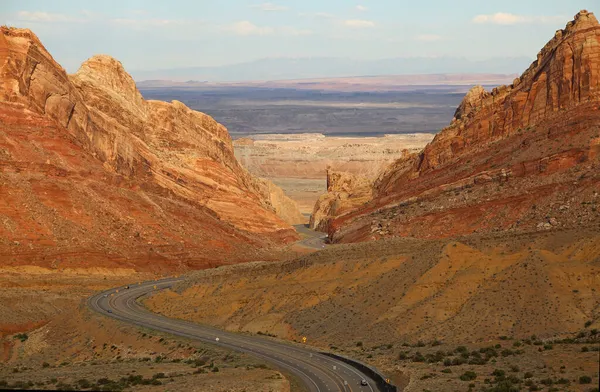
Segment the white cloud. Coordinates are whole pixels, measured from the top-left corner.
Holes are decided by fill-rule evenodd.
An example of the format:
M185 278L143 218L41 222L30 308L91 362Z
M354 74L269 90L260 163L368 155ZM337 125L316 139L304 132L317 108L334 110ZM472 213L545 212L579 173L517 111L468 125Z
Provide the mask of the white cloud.
M276 11L285 11L289 9L288 7L275 4L267 2L268 3L264 3L251 6L253 8L257 8L263 11L271 12Z
M276 31L271 27L266 27L268 26L262 27L258 26L248 21L241 21L231 25L226 29L238 35L246 36L255 35L261 35L261 36L273 34Z
M332 14L323 12L318 12L314 13L299 13L298 15L302 17L322 18L325 19L336 19L336 16Z
M434 34L421 34L423 35L419 35L415 36L415 39L419 41L428 42L433 42L442 40L443 38L442 36Z
M140 29L151 28L164 27L178 25L185 23L179 20L159 19L142 19L120 18L112 19L111 18L110 22L117 25L128 27L134 29Z
M39 12L19 11L17 14L19 20L23 21L34 22L48 23L67 22L82 22L83 19L73 17L68 15L62 14L51 13L43 12Z
M528 16L500 12L493 14L484 14L475 16L472 21L478 24L487 24L512 25L522 23L557 23L569 19L562 16Z
M277 33L280 33L284 35L295 36L305 36L312 35L313 33L314 32L308 29L299 29L291 27L283 27L281 28L276 30Z
M364 12L368 10L368 8L362 5L357 5L355 8L357 11Z
M375 27L375 23L373 22L374 21L353 19L354 20L345 20L344 23L345 26L353 28L370 28Z

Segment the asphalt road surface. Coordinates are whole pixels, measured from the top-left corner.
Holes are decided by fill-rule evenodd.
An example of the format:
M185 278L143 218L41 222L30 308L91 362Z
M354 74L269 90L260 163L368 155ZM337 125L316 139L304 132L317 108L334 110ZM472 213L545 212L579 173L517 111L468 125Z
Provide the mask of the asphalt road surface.
M297 242L297 244L307 247L315 249L322 249L326 247L327 234L325 233L318 232L308 228L308 225L295 225L294 227L299 234L304 238Z
M346 363L324 355L307 346L289 344L258 336L251 336L227 332L211 327L181 320L168 318L151 312L138 302L139 298L150 292L170 287L183 278L170 278L162 280L146 282L130 285L128 289L121 287L100 293L87 300L91 308L110 317L148 328L165 332L252 355L265 360L281 370L294 374L310 392L331 392L335 391L352 392L372 392L379 391L374 381L354 367ZM367 380L368 386L362 386L360 380Z

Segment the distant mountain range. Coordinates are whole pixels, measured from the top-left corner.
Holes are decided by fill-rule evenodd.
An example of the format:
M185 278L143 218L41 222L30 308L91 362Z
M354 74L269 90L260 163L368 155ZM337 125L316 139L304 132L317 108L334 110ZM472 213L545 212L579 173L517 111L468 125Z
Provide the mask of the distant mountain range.
M267 58L245 63L221 66L179 68L156 70L141 70L131 72L136 81L157 80L216 82L251 81L266 81L291 79L341 77L359 76L454 73L484 73L511 74L527 68L533 60L526 57L516 57L494 58L478 61L469 60L464 58L446 57L431 58L418 57L414 58L396 58L377 60L356 60L337 58Z

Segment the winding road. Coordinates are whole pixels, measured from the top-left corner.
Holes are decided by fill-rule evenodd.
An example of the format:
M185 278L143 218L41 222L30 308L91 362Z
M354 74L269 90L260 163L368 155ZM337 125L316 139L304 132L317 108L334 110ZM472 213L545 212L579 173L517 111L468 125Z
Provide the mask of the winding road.
M168 288L184 278L168 278L163 280L146 282L133 285L128 289L121 287L106 291L89 298L88 303L93 310L113 318L148 328L165 332L252 355L265 360L280 369L295 375L310 392L373 392L380 391L373 380L356 368L340 360L322 354L307 346L288 344L263 337L238 334L224 331L208 326L166 317L151 312L140 304L138 299L153 291ZM366 380L368 385L361 385L361 380Z

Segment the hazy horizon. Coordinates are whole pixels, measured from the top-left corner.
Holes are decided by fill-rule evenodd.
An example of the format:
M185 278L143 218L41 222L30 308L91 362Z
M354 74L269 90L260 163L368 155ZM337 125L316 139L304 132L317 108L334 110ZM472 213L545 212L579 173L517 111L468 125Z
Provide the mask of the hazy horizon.
M529 61L519 60L513 65L479 69L469 68L468 64L480 65L501 59L533 59L538 50L581 9L595 10L596 0L551 1L535 0L527 1L507 0L500 4L466 0L449 3L442 0L412 1L358 0L305 1L281 0L268 2L252 0L224 0L220 2L198 2L183 0L175 7L163 2L139 0L72 3L37 0L3 0L0 24L32 29L58 62L70 73L75 72L83 61L96 54L107 54L121 61L128 72L134 74L149 71L189 68L234 68L240 64L271 63L284 59L335 59L334 65L325 65L305 73L275 67L262 70L263 74L271 73L276 76L267 79L419 73L489 72L510 73L522 72ZM389 62L389 59L413 60L417 63L406 69L385 68L339 69L339 61L356 64ZM451 67L447 64L431 67L428 62L446 58L459 59L468 65ZM246 78L218 74L215 80L242 80ZM420 67L430 68L422 72L414 72Z

